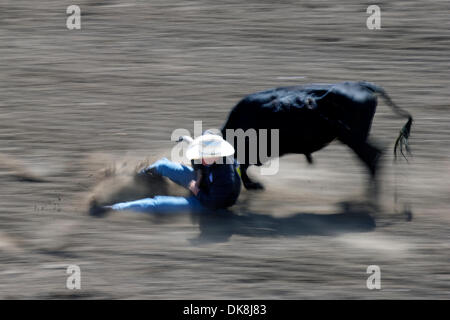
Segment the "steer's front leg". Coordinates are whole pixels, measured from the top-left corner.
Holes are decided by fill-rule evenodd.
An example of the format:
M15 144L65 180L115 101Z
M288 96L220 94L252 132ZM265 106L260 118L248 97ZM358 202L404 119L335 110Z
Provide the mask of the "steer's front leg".
M264 189L264 185L258 182L254 181L251 180L247 173L248 165L241 165L240 168L241 178L245 188L248 190L262 190Z

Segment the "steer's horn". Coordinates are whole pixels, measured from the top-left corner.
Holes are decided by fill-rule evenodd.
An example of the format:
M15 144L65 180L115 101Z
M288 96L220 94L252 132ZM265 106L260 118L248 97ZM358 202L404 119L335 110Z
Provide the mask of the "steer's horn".
M176 142L178 143L184 141L188 143L188 144L192 143L193 139L189 136L180 136L178 140Z

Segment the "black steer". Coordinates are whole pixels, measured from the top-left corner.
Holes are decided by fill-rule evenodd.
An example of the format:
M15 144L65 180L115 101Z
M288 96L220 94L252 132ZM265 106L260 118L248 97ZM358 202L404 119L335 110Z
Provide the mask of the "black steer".
M246 172L249 165L262 165L264 161L259 155L259 129L279 129L279 156L291 153L304 154L309 162L313 162L310 154L323 148L336 138L351 148L367 167L374 182L381 150L368 143L367 140L377 105L377 94L383 97L387 104L399 115L408 119L395 144L394 152L396 156L398 146L403 156L403 148L410 152L407 144L412 122L412 118L410 114L396 106L382 88L366 82L345 82L336 84L322 84L276 88L246 96L233 108L221 131L223 136L227 138L226 129L239 130L255 129L258 134L257 159L256 163L249 163L248 159L249 141L245 143L246 153L245 160L241 159L236 151L235 155L241 162L241 175L244 186L248 189L259 189L264 188L261 184L250 179ZM234 144L237 151L237 139L228 137L229 143Z

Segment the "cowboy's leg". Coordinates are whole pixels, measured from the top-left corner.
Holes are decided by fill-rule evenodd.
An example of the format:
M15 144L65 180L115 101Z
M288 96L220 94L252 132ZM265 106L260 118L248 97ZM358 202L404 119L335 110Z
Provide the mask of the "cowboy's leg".
M168 178L174 182L188 189L189 182L196 179L195 170L191 167L187 166L177 163L171 161L166 158L162 158L143 170L144 172L148 170L153 170L157 173Z
M204 209L204 208L199 201L195 196L185 197L163 196L156 196L153 198L147 198L139 200L119 203L110 206L111 209L120 211L123 210L127 210L150 213L171 213L194 212L198 212Z

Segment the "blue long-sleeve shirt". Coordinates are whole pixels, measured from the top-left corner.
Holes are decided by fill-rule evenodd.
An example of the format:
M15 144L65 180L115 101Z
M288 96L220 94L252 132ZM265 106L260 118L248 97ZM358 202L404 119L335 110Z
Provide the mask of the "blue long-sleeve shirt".
M193 164L194 170L201 170L202 176L197 197L204 206L210 209L221 209L229 207L235 204L240 193L241 185L240 177L237 171L237 164L235 160L231 159L232 162L229 165L224 157L222 164L215 163L209 166L198 164Z

